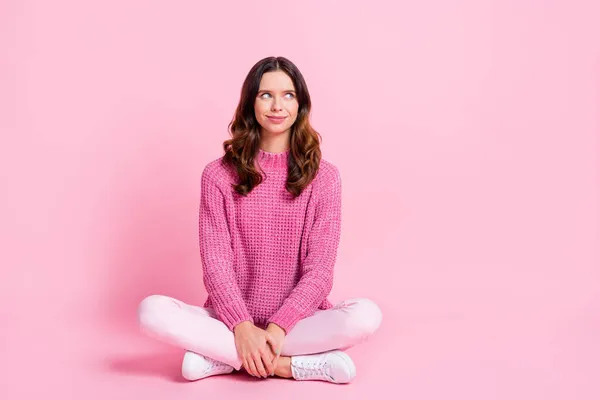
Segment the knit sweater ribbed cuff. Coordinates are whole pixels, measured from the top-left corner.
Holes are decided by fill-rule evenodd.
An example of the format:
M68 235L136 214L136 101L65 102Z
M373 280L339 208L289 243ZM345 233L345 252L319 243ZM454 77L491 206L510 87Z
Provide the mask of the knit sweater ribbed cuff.
M299 321L303 318L302 313L297 310L289 304L284 304L268 321L268 323L272 322L284 329L286 336L296 324Z
M247 321L254 323L254 321L252 317L249 313L245 305L237 303L233 303L215 310L221 320L228 328L232 332L235 326L242 322Z

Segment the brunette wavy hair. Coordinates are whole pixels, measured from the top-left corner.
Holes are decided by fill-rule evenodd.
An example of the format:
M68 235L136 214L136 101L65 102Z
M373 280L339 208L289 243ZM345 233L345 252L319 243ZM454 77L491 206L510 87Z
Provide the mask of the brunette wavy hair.
M284 57L267 57L257 62L248 73L242 86L240 99L233 118L228 127L231 138L223 142L224 154L222 162L235 168L239 179L239 183L231 185L237 193L246 196L254 187L262 182L263 176L255 167L255 159L259 151L260 135L260 126L255 116L254 106L263 73L274 71L282 71L290 77L293 83L299 105L298 109L297 118L291 127L290 144L290 150L287 161L288 171L286 186L287 191L297 197L314 178L319 168L321 157L320 143L322 139L321 135L310 125L309 120L311 108L311 101L308 89L304 79L298 68L291 61Z

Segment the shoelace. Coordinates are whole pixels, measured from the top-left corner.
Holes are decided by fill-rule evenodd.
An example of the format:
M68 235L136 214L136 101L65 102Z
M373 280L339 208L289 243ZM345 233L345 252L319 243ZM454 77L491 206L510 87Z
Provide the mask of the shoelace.
M332 379L329 373L329 366L325 360L301 360L294 366L296 370L298 377L303 378L311 377L324 376Z
M209 358L206 358L209 362L210 363L207 369L206 368L206 372L211 371L220 372L224 372L228 370L229 369L229 365L220 362Z

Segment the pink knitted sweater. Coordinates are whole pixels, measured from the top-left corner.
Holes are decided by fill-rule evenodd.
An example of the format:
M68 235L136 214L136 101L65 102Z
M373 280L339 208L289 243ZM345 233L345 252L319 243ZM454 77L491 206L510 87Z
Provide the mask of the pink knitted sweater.
M288 150L280 153L272 153L260 150L255 160L264 172L262 183L258 185L245 197L237 193L230 185L238 180L235 168L221 165L221 157L208 163L202 173L199 218L199 239L203 271L203 279L208 295L204 306L213 308L218 317L231 331L239 323L248 320L263 328L272 322L283 328L288 333L300 319L310 316L318 309L328 309L333 306L327 297L332 289L334 268L341 231L341 178L338 170L333 164L322 159L315 178L297 199L285 190Z

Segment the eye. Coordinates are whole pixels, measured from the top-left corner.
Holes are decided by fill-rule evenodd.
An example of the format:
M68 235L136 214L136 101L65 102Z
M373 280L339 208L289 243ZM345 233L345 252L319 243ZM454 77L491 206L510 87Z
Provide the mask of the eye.
M271 96L270 93L265 93L267 92L263 93L260 97L260 98L264 98L264 96ZM286 96L289 95L290 97L288 98L293 98L296 96L292 93L287 93Z

